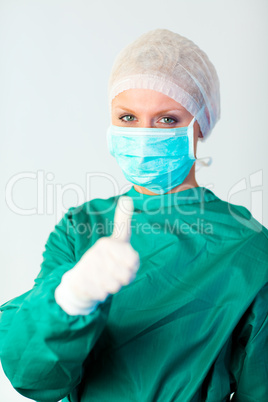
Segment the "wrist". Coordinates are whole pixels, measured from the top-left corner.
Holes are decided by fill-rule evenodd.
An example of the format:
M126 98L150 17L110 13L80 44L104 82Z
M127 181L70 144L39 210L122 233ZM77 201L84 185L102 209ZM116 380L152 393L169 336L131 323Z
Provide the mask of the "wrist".
M67 314L72 315L87 315L95 311L100 301L94 300L82 300L73 292L72 287L70 281L71 280L70 276L65 273L62 278L61 282L57 288L56 288L54 296L57 303Z

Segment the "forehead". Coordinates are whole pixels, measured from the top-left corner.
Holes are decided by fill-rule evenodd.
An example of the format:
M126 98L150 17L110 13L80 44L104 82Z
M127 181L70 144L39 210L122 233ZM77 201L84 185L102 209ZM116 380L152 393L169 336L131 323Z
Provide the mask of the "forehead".
M185 110L182 105L170 97L159 92L151 89L140 89L136 88L126 90L118 94L112 101L112 110L115 111L125 109L134 109L138 111L142 111L145 107L147 111L148 110L153 110L157 109L162 110L166 110L171 109L176 110L176 109L184 111Z

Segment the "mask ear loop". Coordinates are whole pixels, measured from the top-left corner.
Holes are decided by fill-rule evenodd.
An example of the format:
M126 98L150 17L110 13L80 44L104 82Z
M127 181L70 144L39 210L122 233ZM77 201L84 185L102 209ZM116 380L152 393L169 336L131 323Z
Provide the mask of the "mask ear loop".
M192 120L189 126L188 126L191 130L192 128L192 135L189 135L189 144L191 141L191 145L192 155L195 159L196 167L196 169L194 170L198 171L203 167L207 167L211 165L213 160L211 156L208 156L199 158L195 158L194 153L194 135L193 124L200 114L202 114L205 108L205 105L203 105L203 106Z
M188 126L187 133L188 137L189 149L189 157L192 159L197 160L197 158L195 158L194 151L194 127L193 129L194 124L197 119L198 116L202 113L205 108L205 105L203 105L203 106L193 118L189 125Z
M206 167L210 166L213 160L213 158L209 156L205 157L197 158L196 161L197 165L196 166L196 171L199 171L202 167ZM205 160L208 159L208 161Z
M188 142L189 150L188 148L189 157L194 160L196 160L195 156L194 155L194 130L193 126L196 119L196 117L193 117L193 118L189 125L188 126L187 130Z

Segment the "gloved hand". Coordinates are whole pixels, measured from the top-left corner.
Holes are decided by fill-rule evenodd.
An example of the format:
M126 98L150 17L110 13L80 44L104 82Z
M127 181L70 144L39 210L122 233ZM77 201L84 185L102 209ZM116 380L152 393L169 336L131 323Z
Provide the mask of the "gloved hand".
M55 295L55 299L62 309L70 315L86 315L95 310L98 304L106 299L110 293L117 293L123 285L127 285L133 280L140 265L139 254L133 248L130 243L131 229L131 219L133 212L133 201L129 196L120 197L115 211L114 222L114 229L111 236L98 239L94 245L88 250L85 253L74 267L63 275L60 285L56 288Z

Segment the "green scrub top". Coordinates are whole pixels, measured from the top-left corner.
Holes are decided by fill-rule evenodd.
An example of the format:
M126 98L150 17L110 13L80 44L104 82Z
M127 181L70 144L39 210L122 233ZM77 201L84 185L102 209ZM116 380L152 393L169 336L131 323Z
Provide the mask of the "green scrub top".
M94 199L68 210L48 237L39 274L32 289L1 306L0 335L0 353L3 369L15 389L24 396L39 401L57 401L63 398L73 402L172 402L227 401L234 391L233 401L246 402L268 402L268 230L252 217L248 209L221 200L210 190L204 187L197 187L174 193L154 196L138 193L133 186L124 195L132 196L135 208L132 218L131 245L139 252L141 264L134 280L100 304L94 312L86 316L69 316L55 303L54 292L64 272L72 268L82 256L100 237L112 235L115 208L120 195L106 199Z

